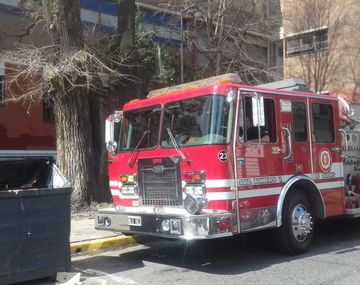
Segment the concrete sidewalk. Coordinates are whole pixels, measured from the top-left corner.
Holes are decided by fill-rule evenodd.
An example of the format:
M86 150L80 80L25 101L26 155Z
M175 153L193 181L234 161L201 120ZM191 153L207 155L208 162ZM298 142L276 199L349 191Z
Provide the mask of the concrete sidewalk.
M116 234L112 232L104 231L97 230L94 228L95 224L94 218L85 216L73 216L71 220L71 231L70 235L71 251L72 254L79 253L88 253L92 251L104 249L111 247L128 246L137 244L134 238L129 236L125 236L121 234Z
M81 242L79 241L98 239L100 238L113 237L118 235L112 232L96 230L94 227L95 227L95 222L93 217L80 216L76 216L71 218L71 228L70 241L71 243L76 242Z

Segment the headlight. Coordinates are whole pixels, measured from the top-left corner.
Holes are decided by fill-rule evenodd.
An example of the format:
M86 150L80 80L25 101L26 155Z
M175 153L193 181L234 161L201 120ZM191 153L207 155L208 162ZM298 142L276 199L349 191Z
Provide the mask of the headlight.
M109 184L110 187L114 187L121 188L123 184L121 183L123 182L117 181L110 181Z
M123 185L125 186L121 187L121 193L125 195L134 195L136 194L135 185Z
M189 195L185 198L184 203L184 208L191 214L199 214L202 210L203 208L207 206L207 201L205 198L201 197L194 197Z
M201 196L205 195L205 187L202 185L189 185L185 186L185 193L188 195Z
M162 221L161 225L162 231L167 232L170 230L170 220L168 219L166 219Z
M119 181L118 180L117 185L123 195L135 195L137 194L137 190L136 175L134 174L128 174L126 175L122 175L120 178L121 182Z

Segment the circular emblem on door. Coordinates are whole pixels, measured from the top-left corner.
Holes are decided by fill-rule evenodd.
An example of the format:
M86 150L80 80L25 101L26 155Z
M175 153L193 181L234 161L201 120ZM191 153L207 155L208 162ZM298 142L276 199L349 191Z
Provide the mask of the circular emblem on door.
M228 159L228 155L226 151L223 150L219 152L218 155L218 159L223 162L226 162Z
M331 167L331 156L329 150L325 148L326 149L322 149L320 152L319 158L320 164L321 169L325 172L329 171Z

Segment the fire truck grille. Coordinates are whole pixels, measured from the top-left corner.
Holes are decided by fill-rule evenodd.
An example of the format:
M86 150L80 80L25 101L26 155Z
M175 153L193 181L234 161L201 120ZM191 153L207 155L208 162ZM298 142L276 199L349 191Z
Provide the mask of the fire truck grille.
M138 161L138 170L140 194L142 205L177 206L182 205L182 200L181 179L180 160L178 157L172 157L168 158L143 159Z

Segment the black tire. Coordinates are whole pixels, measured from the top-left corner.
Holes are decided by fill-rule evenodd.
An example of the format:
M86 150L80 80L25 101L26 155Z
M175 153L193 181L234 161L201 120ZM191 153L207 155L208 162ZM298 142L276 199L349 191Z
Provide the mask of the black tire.
M313 237L314 229L313 211L307 198L301 192L297 191L292 193L285 199L282 214L282 226L275 231L275 243L280 251L284 253L293 255L305 252L309 247Z

